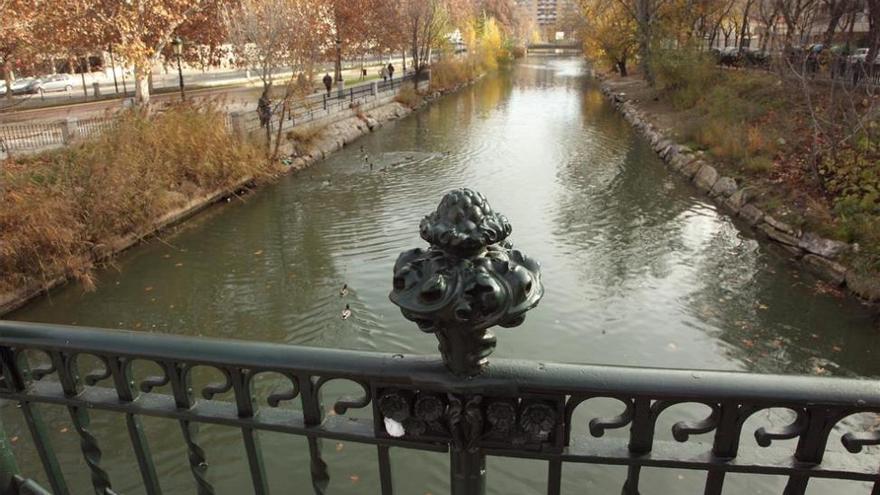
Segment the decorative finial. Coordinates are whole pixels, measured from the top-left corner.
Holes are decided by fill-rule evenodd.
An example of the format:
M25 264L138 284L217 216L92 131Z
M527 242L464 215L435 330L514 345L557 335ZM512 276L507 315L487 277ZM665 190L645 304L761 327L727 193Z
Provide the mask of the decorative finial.
M497 342L489 328L493 326L513 327L523 323L526 312L536 306L543 295L539 264L511 246L506 240L512 229L506 217L493 211L483 195L468 189L458 189L446 194L435 212L425 217L420 224L421 237L431 244L428 250L415 249L401 253L395 265L391 301L401 308L402 315L417 324L422 331L435 334L439 341L439 349L448 368L458 376L473 376L480 373Z

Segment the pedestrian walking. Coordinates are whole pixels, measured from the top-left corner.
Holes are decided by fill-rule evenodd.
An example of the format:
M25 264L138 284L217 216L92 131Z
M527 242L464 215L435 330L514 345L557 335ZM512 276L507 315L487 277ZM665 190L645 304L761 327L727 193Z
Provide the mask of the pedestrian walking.
M327 92L327 97L330 97L333 79L329 74L330 73L326 73L322 80Z
M380 71L380 74L383 80L383 82L387 81L388 77L388 71L387 66L385 66L383 65Z
M394 64L389 63L388 66L389 79L393 80L393 76L395 69L393 65Z

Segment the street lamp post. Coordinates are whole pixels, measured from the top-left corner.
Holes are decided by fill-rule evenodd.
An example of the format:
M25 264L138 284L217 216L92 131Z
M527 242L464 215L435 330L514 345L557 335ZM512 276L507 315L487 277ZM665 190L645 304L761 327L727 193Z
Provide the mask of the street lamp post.
M112 47L112 43L108 44L108 48L111 64L111 68L113 76L115 93L119 94L118 93L118 84L117 80L115 62Z
M336 61L335 66L336 72L336 81L338 82L343 80L342 73L341 50L341 39L337 37L335 41L336 53Z
M181 96L182 100L185 100L185 90L183 74L182 73L181 58L183 46L183 40L178 36L173 39L171 43L176 56L179 76L179 84Z

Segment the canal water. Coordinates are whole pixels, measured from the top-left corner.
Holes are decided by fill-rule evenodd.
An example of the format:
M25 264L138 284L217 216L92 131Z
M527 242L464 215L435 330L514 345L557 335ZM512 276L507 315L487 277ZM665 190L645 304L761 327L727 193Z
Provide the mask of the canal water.
M417 233L420 219L435 208L443 192L460 187L479 189L513 224L513 245L541 262L547 295L521 327L497 330L499 343L494 356L565 362L870 377L880 377L880 333L870 309L819 282L743 232L681 178L670 173L648 146L606 102L579 58L530 58L359 140L322 163L204 213L172 233L127 252L99 274L97 291L87 293L74 283L10 315L13 319L350 349L411 353L435 353L436 341L402 318L388 299L393 261L402 250L425 245ZM208 477L222 494L251 492L239 430L208 425L201 430L208 457ZM328 493L378 493L375 447L326 441L323 449L332 473ZM297 437L266 433L261 436L271 484L276 493L308 493L309 483L306 443ZM178 424L165 419L144 420L165 494L194 492ZM105 450L104 462L119 493L143 493L121 416L94 412L94 429ZM448 461L445 455L392 451L398 493L440 495L448 492ZM546 463L490 458L490 494L543 493ZM88 492L88 476L66 411L45 405L54 443L76 494ZM625 474L624 467L564 466L564 493L619 493ZM642 494L701 493L702 473L645 469ZM14 406L1 411L25 474L44 480L26 429ZM785 480L773 476L730 476L726 493L778 493ZM669 426L677 420L699 418L706 410L679 406L663 414L657 437L670 439ZM589 417L620 411L610 399L576 415L579 431L586 432ZM751 433L758 426L785 423L785 411L760 416L744 436L744 445L756 445ZM343 322L339 312L349 303L354 315ZM823 493L829 484L812 483L814 493ZM344 283L351 289L344 299L338 293ZM852 419L852 427L861 428L867 420ZM326 399L344 392L341 384Z

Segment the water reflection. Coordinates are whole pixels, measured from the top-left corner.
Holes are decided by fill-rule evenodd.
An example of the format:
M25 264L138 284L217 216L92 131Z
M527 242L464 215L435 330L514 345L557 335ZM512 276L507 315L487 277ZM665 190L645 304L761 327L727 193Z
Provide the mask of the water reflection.
M12 315L18 319L394 352L435 353L436 341L405 321L387 299L393 263L399 251L422 245L417 225L448 189L466 186L482 191L513 223L513 244L542 262L547 295L521 328L499 331L498 356L574 362L871 376L880 376L880 338L869 311L857 302L832 292L741 232L684 182L669 174L653 152L606 103L579 60L531 57L510 72L486 77L481 82L360 140L323 163L198 217L176 232L124 254L115 268L101 272L98 291L86 294L74 283ZM324 446L333 472L329 493L376 492L376 463L370 448L329 443ZM211 426L203 434L212 468L209 473L230 494L250 491L237 430ZM176 423L150 419L146 424L166 493L190 493L192 488ZM447 493L445 457L427 454L396 453L395 479L406 493ZM277 488L309 485L302 439L266 434L263 444ZM543 463L495 460L490 463L492 493L540 492L547 468ZM623 478L617 468L565 466L565 487L574 491L593 485L599 493L618 492ZM646 471L645 482L665 494L698 483L701 475ZM114 452L104 458L120 488L137 493L134 464ZM70 435L56 433L73 483L86 488L88 480ZM779 479L742 478L729 486L731 493L779 492ZM102 443L128 445L122 424L112 417L97 424ZM24 468L42 479L32 447L25 440L14 446ZM70 427L63 411L45 408L54 432ZM18 432L26 431L13 408L2 409L4 424ZM675 412L676 419L699 419L702 410L684 408ZM339 315L346 302L353 308L353 317L343 322ZM597 404L598 414L614 414L615 404ZM326 402L346 391L330 387ZM261 394L275 385L269 377L260 386ZM344 299L338 295L343 283L352 289ZM785 417L771 416L767 421L783 424Z

